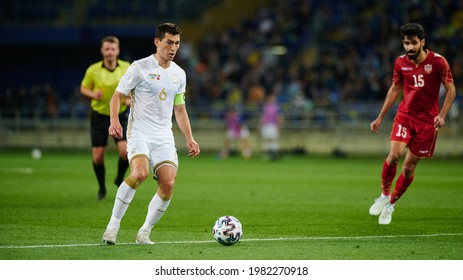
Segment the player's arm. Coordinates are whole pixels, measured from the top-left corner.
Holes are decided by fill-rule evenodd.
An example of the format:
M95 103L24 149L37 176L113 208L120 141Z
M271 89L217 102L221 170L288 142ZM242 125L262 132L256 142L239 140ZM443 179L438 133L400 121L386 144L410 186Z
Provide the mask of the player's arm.
M80 87L80 91L82 95L92 99L101 100L103 96L102 92L103 91L99 90L94 91L95 84L93 72L92 67L89 67L86 71Z
M121 102L126 102L130 93L135 89L139 82L138 67L134 62L127 70L125 74L122 76L116 89L110 100L109 106L110 110L110 126L108 130L109 135L115 138L121 139L123 136L123 129L119 121L119 117Z
M377 133L382 121L387 113L394 104L396 101L402 90L402 85L400 84L395 84L393 83L389 89L385 99L384 103L380 112L377 118L370 124L370 128L373 133Z
M120 105L124 96L123 94L117 91L113 94L109 104L110 110L110 125L108 131L109 135L115 138L121 139L123 135L123 129L119 121L119 115Z
M446 91L446 95L440 112L439 115L434 118L434 126L436 127L440 127L444 125L445 125L445 118L447 115L453 103L456 96L456 91L455 86L453 82L449 82L451 83L444 83L444 86Z
M130 94L129 96L125 96L123 99L123 103L128 107L132 106L131 105L131 99Z
M80 90L81 94L92 99L101 100L103 95L101 90L94 91L91 89L82 85L81 84Z
M183 103L184 104L180 104L174 105L174 110L175 118L180 130L184 135L186 139L186 143L189 150L189 156L194 157L198 156L200 152L200 149L198 143L194 140L188 115L185 104Z

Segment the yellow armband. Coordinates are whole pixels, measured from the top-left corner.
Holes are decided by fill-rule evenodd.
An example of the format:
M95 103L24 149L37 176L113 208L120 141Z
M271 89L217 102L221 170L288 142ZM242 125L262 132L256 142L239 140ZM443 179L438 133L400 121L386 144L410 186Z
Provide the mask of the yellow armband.
M183 93L179 94L178 93L175 97L174 101L174 105L180 105L185 104L185 94Z

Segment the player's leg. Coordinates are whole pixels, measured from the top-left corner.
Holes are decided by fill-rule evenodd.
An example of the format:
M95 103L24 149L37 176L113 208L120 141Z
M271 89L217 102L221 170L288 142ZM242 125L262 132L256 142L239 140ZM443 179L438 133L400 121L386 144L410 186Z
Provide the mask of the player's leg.
M149 237L152 229L159 221L169 206L173 193L176 177L177 176L178 160L176 150L173 143L170 145L165 146L151 153L151 158L154 164L153 170L154 174L154 179L156 179L158 184L157 192L156 193L148 206L148 212L144 223L137 234L136 242L139 244L153 244Z
M233 143L239 138L239 135L236 135L234 131L231 129L227 129L223 147L220 153L220 155L221 159L225 159L229 157L233 147Z
M104 161L105 147L93 147L92 150L92 162L93 168L99 187L99 189L97 197L98 200L102 200L104 199L106 195L105 176L105 168Z
M243 158L248 159L250 159L252 154L251 148L250 146L250 142L249 137L250 139L250 133L248 128L246 127L248 126L243 126L243 127L240 132L240 147Z
M117 187L121 184L125 177L126 172L129 166L129 163L127 157L127 141L123 140L119 140L121 141L116 141L116 145L119 153L118 165L116 178L115 178L114 182Z
M410 152L408 152L406 157L402 166L402 171L397 180L396 185L393 191L391 196L390 201L383 209L379 218L379 224L383 224L386 225L391 223L392 217L392 213L394 212L394 208L395 204L399 198L403 195L411 184L414 178L414 171L421 158L417 157Z
M390 202L383 210L379 218L379 224L388 224L391 222L395 204L407 190L413 181L415 170L421 158L432 157L435 147L437 135L437 131L433 125L415 123L411 123L410 126L412 127L409 131L412 129L416 132L414 137L408 142L409 151L406 156L402 166L402 171L396 183L394 190L391 195Z
M390 201L383 209L379 218L379 224L383 224L385 225L390 224L392 218L392 214L394 211L395 204L399 198L403 195L411 184L414 178L414 172L418 163L421 160L410 152L408 152L406 157L402 166L402 171L398 178L394 189L391 196Z
M393 181L396 175L399 161L401 157L402 157L404 153L406 148L406 144L404 142L392 141L390 143L390 149L388 155L384 161L383 166L381 178L381 182L382 194L389 196L390 194L390 190Z
M165 164L156 170L156 177L158 181L158 188L156 193L153 198L150 202L148 206L148 212L144 223L140 229L137 235L136 242L139 244L155 244L149 239L151 232L152 228L157 224L163 215L166 211L170 203L172 198L176 175L177 175L177 168L170 164Z
M402 166L402 171L397 180L396 184L389 201L385 206L382 211L379 217L379 224L383 224L385 225L390 224L396 201L404 194L412 182L414 178L414 172L418 163L421 160L410 152L408 152L406 157Z
M272 124L270 128L272 129L269 132L269 147L271 151L272 158L273 160L277 160L279 157L279 148L280 150L279 141L279 130L277 125L273 124Z
M380 215L383 209L390 200L390 189L393 181L396 175L398 163L404 152L406 147L406 143L395 141L391 141L390 144L389 154L384 161L383 164L381 179L381 195L377 198L375 200L374 204L370 207L369 211L370 215Z
M93 111L91 117L91 132L92 154L92 163L94 172L96 176L98 182L99 188L97 199L100 200L104 199L106 195L105 174L105 166L104 162L105 152L105 147L107 146L108 134L107 129L109 125L109 117L107 116L101 115Z
M263 124L261 128L261 144L262 152L266 160L267 159L271 159L271 144L270 139L268 126L267 124Z
M108 244L115 244L118 231L120 227L120 223L132 200L138 187L149 175L149 161L146 155L132 156L131 163L131 170L130 174L120 185L117 192L110 220L103 236L103 241Z
M119 114L119 120L121 124L124 129L124 131L122 139L115 139L115 141L119 155L117 173L114 182L117 187L121 184L125 177L126 172L129 166L129 164L127 154L127 146L126 129L128 121L128 118L126 112Z
M421 159L413 154L414 153L409 152L406 156L404 162L402 166L402 171L396 183L396 185L392 194L390 202L392 204L396 203L400 198L406 191L411 184L414 178L414 173L417 165Z
M98 183L99 189L97 197L98 200L103 200L106 196L105 173L105 166L104 162L105 150L105 146L93 146L92 149L92 163L94 172ZM96 136L96 138L91 138L96 140L93 141L99 141L97 144L97 142L93 145L102 145L102 140L98 140L96 139L101 139L101 136Z

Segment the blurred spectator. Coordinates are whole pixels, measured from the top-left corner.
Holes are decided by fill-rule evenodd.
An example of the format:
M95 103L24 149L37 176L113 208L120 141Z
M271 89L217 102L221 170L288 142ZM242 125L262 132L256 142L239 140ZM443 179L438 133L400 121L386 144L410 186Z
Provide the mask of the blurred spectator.
M283 122L283 118L281 114L280 108L275 95L272 94L268 96L266 101L263 107L262 115L260 120L261 134L262 149L266 159L271 160L276 160L279 158L280 146L279 139L280 141L280 128Z
M230 154L234 154L239 149L241 152L243 158L248 159L251 157L251 150L249 142L250 133L247 125L246 124L244 115L237 106L230 106L225 116L226 132L226 137L224 141L224 146L220 154L221 158L224 159L228 158ZM239 143L239 147L233 147L235 143Z
M49 118L53 118L53 119L57 117L59 113L59 101L55 91L52 85L50 84L46 84L44 88L44 89L46 95L46 99L47 115Z

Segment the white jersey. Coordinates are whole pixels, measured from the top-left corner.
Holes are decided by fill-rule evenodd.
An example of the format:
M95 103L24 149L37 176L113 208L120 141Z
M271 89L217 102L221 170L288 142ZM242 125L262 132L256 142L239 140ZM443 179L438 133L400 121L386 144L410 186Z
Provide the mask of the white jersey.
M150 56L133 62L121 79L116 90L126 96L131 95L131 106L127 130L127 139L134 138L151 142L155 139L166 138L173 140L172 125L172 118L175 95L185 93L186 81L186 72L171 60L169 67L165 69L159 65L158 61L153 54Z

